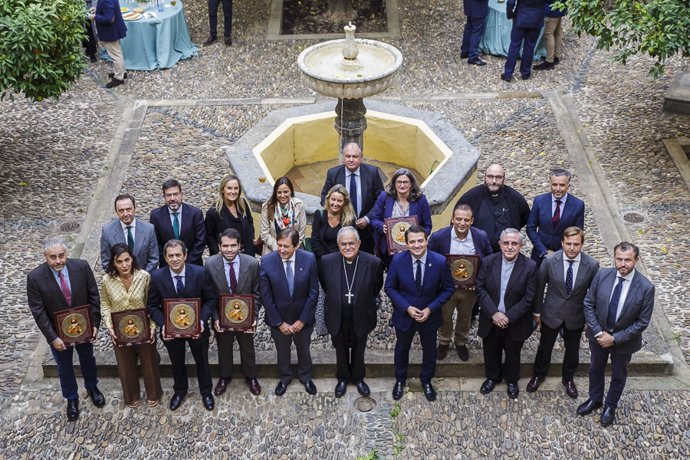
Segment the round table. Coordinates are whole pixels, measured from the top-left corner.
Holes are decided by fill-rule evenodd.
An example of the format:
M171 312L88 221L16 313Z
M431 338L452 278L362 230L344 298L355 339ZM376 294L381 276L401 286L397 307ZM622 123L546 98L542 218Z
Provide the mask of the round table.
M485 26L484 34L480 42L479 47L480 51L486 54L501 56L507 56L510 44L510 38L512 26L512 20L507 19L506 14L507 2L499 2L496 0L489 0L489 8ZM535 60L546 56L546 50L543 41L543 28L542 26L535 50Z

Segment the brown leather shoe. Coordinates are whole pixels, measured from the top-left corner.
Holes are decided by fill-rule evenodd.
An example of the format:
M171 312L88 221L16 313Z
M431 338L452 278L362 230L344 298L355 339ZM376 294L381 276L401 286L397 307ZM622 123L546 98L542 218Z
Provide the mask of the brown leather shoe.
M214 395L216 396L220 396L225 393L227 386L231 381L233 377L224 378L220 377L215 387L214 391Z
M254 395L257 396L261 394L261 387L257 379L255 378L246 378L249 388L250 392Z
M562 382L565 387L567 395L571 398L573 399L577 399L578 397L578 391L574 381L570 380L572 381L566 381Z
M543 377L534 376L528 383L526 387L526 391L530 393L535 392L536 392L542 383L544 382L545 378Z

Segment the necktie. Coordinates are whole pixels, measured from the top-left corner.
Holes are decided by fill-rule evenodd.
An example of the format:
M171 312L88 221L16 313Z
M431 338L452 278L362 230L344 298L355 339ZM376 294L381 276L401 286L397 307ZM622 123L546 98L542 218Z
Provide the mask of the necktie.
M574 260L568 260L566 261L570 264L567 270L565 282L566 293L569 295L573 288L573 266Z
M236 293L237 289L237 279L234 267L234 263L229 263L229 286L232 293Z
M60 273L59 271L58 276L61 290L67 302L67 304L71 306L71 292L64 275L61 271Z
M552 219L552 223L554 228L556 228L559 222L560 218L561 208L560 210L561 200L557 199L556 201L555 199L556 205Z
M350 197L351 203L356 215L359 216L358 209L358 198L356 180L356 176L353 172L350 175Z
M612 296L608 307L607 324L607 330L612 331L616 321L617 317L618 304L619 304L624 278L617 276L617 283L614 288Z
M178 294L180 294L184 288L184 286L181 275L178 275L174 277L176 280L176 290Z
M178 216L179 213L176 212L171 214L173 214L173 220L172 224L175 237L175 239L179 239L180 233L179 221Z
M294 274L292 266L292 261L288 260L284 263L286 263L286 274L290 296L292 296L293 292L294 282Z
M128 226L126 227L127 231L127 243L131 251L134 252L134 244L135 246L133 235L131 230L133 226Z
M416 268L415 281L417 291L421 290L422 282L422 271L421 260L418 260L414 263L416 263Z

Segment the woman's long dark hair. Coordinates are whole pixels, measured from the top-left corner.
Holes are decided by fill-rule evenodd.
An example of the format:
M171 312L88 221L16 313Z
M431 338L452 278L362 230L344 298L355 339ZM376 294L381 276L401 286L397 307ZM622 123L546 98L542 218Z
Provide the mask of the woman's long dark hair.
M114 278L119 277L119 273L115 265L115 260L120 256L125 253L129 254L132 260L132 273L140 268L136 259L128 245L123 243L117 243L111 247L111 256L107 267L105 271L108 275Z

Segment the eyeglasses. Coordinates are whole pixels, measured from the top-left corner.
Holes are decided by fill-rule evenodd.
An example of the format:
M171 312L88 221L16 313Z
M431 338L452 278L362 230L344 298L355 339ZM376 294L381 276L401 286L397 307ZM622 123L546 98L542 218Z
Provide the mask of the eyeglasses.
M341 242L337 244L341 247L353 247L357 245L357 242Z
M407 180L396 180L396 184L403 185L407 185L411 184L411 181Z

